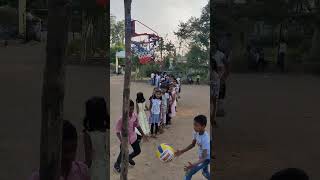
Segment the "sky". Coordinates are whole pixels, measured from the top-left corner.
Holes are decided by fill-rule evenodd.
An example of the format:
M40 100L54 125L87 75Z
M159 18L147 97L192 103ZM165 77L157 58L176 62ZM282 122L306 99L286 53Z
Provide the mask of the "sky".
M168 40L170 40L174 43L178 42L174 35L174 31L177 31L179 22L184 22L188 20L191 16L200 17L202 8L208 3L208 0L132 0L132 19L139 20L159 33L160 36L164 37L168 34ZM110 0L110 9L111 15L116 16L116 20L120 20L124 19L124 0ZM140 33L145 33L143 32L151 33L151 31L145 29L140 25L136 25L137 32Z

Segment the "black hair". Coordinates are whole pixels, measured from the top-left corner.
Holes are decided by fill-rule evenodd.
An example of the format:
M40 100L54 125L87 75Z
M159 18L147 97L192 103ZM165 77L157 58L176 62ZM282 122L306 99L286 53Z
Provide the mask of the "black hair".
M200 124L202 126L206 126L207 122L207 120L206 116L202 115L199 115L195 117L194 120L195 122Z
M138 92L137 94L136 103L141 103L145 102L145 100L144 96L142 92Z
M162 100L162 96L161 96L158 98L157 97L156 95L153 95L152 99L158 99L159 99ZM155 93L161 93L162 95L162 91L159 89L157 89Z
M130 107L134 107L134 103L130 98Z
M110 119L109 113L107 112L107 108L105 99L102 97L91 97L86 103L86 114L84 120L84 126L85 130L92 131L106 131L106 130L108 127Z
M64 142L68 141L72 141L77 142L78 138L77 131L74 125L68 121L67 120L63 120L63 126L62 141Z
M309 178L308 176L303 170L295 168L287 168L275 173L271 178L270 180L309 180Z

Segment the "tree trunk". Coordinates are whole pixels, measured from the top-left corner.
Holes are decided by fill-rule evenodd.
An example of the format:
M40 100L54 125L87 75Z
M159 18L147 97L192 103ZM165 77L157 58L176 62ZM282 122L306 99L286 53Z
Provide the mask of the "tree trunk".
M123 107L122 119L123 117L122 126L122 138L121 147L122 145L121 152L122 160L121 165L121 169L120 180L127 180L128 168L128 161L129 157L128 156L128 127L129 109L130 89L131 69L132 63L131 58L131 4L132 0L124 0L125 16L125 54L126 58L125 69L124 86L123 91Z
M214 95L215 87L214 89L214 84L216 80L214 78L214 62L215 60L213 58L216 51L216 38L214 38L215 32L214 24L212 23L210 25L210 35L211 33L210 40L210 63L209 67L210 75L210 127L211 139L213 136L213 128L216 123L215 119L215 115L216 109L217 100ZM215 21L214 17L215 17L214 1L211 0L210 3L210 14L211 14L210 18L210 22L216 22ZM213 144L211 143L210 153L212 157L214 153L213 147ZM214 167L211 163L210 168L210 172L214 172ZM211 173L211 175L210 179L213 179L213 173ZM210 139L212 140L211 142L214 140Z
M61 149L63 109L65 74L65 57L71 13L71 2L67 0L49 0L48 9L48 24L47 47L47 52L43 83L42 98L42 111L41 134L40 157L40 180L59 180L60 176L61 160Z

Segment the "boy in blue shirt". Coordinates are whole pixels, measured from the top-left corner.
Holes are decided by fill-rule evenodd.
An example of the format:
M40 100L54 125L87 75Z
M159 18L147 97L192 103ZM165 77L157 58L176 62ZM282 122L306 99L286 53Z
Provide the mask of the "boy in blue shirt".
M210 175L208 168L208 167L210 163L210 137L206 131L205 130L207 122L207 117L203 115L199 115L194 118L194 127L193 138L192 142L189 146L182 150L178 150L175 152L175 156L177 156L177 157L190 150L197 144L199 148L198 150L198 154L199 160L194 163L188 162L188 166L187 164L184 169L186 173L184 180L191 180L192 176L200 170L202 170L202 172L203 176L207 179L209 179Z

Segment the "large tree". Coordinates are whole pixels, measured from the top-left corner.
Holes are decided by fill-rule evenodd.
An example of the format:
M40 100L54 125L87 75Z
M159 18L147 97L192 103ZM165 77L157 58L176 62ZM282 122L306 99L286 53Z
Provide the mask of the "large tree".
M201 16L199 17L191 17L188 21L179 23L179 30L175 33L179 40L184 41L188 44L189 48L189 49L186 55L188 62L189 65L194 68L199 66L199 64L204 64L209 58L210 40L209 42L210 32L210 4L208 3L202 10Z
M65 73L65 66L66 48L68 40L68 36L71 13L71 4L69 0L49 0L48 5L48 25L47 48L47 57L44 72L42 96L42 111L41 134L40 159L40 180L60 180L61 156L61 149L63 109Z

